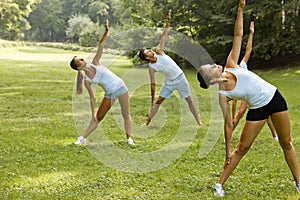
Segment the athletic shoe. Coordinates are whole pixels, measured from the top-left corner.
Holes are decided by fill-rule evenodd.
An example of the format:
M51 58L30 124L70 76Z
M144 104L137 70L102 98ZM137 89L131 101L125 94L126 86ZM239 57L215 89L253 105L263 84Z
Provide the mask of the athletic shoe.
M147 127L146 123L143 123L139 126L142 127Z
M277 136L273 138L276 142L277 141L279 140Z
M216 184L214 188L214 196L219 197L223 197L224 195L224 191L221 184Z
M295 188L298 193L300 193L300 183L296 183L298 184L295 184Z
M131 137L127 139L127 143L130 145L136 146L135 145L135 144L132 138Z
M85 145L87 141L87 139L82 136L80 136L81 137L78 137L77 141L73 144L77 145Z

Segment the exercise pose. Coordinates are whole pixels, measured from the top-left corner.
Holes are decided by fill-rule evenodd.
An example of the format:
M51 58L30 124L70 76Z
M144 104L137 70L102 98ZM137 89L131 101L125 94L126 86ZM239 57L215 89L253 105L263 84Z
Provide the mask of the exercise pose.
M253 38L254 32L254 22L253 20L250 24L250 30L248 40L246 46L246 51L244 56L241 62L240 63L240 67L247 69L248 69L247 64L248 61L250 57L252 49ZM237 100L233 100L232 103L232 109L233 127L234 130L240 120L244 115L247 109L247 104L245 101L241 101L239 107L238 111L239 112L235 113L236 110ZM270 129L274 140L278 141L278 138L276 130L272 122L271 117L268 117L267 122L268 125Z
M238 60L241 48L243 32L243 11L245 4L245 0L240 0L234 30L234 37L232 49L227 59L225 71L222 73L223 67L215 64L202 66L198 69L201 75L200 82L200 87L207 88L213 84L219 84L219 101L224 117L224 129L226 148L226 157L223 171L218 182L215 186L214 193L215 196L224 196L223 185L236 167L243 156L247 153L258 134L266 122L270 115L278 135L279 141L285 156L286 161L292 173L295 183L295 188L300 194L300 173L297 156L291 140L290 125L290 121L286 101L279 92L276 87L265 81L252 72L242 68L238 64ZM247 115L245 124L239 141L233 152L230 151L230 144L233 127L233 121L231 115L229 101L233 99L242 100L246 102L249 108Z
M148 126L151 120L157 112L161 103L166 99L164 98L169 98L174 90L178 91L181 97L185 99L189 106L189 108L195 118L198 125L201 127L202 123L200 119L196 108L190 95L190 91L189 84L183 72L180 68L175 62L172 58L165 54L163 50L166 42L171 18L171 11L169 11L166 24L165 25L162 36L158 45L155 52L149 49L140 49L139 56L141 59L149 62L149 72L151 84L151 97L152 103L150 112L146 121L143 125ZM164 74L166 78L160 91L159 98L155 101L155 72L160 72Z
M129 111L129 97L128 90L126 86L122 80L107 68L100 63L100 59L102 56L104 46L107 36L109 28L108 24L108 20L106 20L105 31L99 43L97 51L93 59L91 64L87 64L85 60L76 56L74 57L70 63L70 65L73 69L78 71L77 80L77 94L81 94L83 82L89 94L90 98L91 110L92 114L92 118L89 125L82 136L78 137L78 139L74 144L80 145L85 144L87 139L86 138L90 135L92 131L96 129L98 125L112 106L116 99L118 99L120 104L126 132L127 138L127 143L130 145L135 145L131 136L132 125L130 116ZM101 102L99 107L97 113L95 113L95 109L96 101L95 95L91 86L92 82L94 84L98 84L104 89L105 93L104 97Z

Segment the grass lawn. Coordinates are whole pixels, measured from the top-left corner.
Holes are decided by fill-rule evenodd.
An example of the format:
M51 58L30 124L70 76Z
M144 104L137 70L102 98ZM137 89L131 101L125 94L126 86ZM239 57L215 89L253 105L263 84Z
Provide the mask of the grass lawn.
M117 57L107 54L103 56L103 63L109 66L111 70L123 78L130 91L131 116L133 121L133 133L137 146L131 149L126 143L119 107L117 102L98 128L89 138L89 145L85 147L74 146L73 143L86 127L90 117L90 107L86 92L81 96L74 95L74 83L77 75L69 66L70 59L75 55L90 56L86 53L67 51L42 47L22 47L20 48L0 48L0 137L0 199L201 199L213 199L213 187L221 173L225 156L225 149L223 140L221 116L212 118L212 111L220 107L211 100L211 92L199 88L194 70L185 72L194 93L194 98L205 126L197 128L194 120L186 110L185 104L176 93L164 102L161 109L149 127L143 129L138 126L145 120L149 110L150 102L149 78L146 69L133 69L129 60L124 57ZM271 133L265 125L251 149L224 186L226 195L224 199L300 199L293 187L293 178L285 162L279 143L273 140ZM300 66L298 67L267 71L255 71L262 77L276 86L285 97L288 103L291 120L293 141L296 151L300 156ZM232 150L237 143L244 119L233 134ZM212 142L211 151L207 151L205 156L199 157L199 152L208 142ZM103 95L102 89L96 86L97 104ZM162 77L158 76L158 87L161 82ZM218 120L218 126L209 126ZM213 132L209 140L204 139Z

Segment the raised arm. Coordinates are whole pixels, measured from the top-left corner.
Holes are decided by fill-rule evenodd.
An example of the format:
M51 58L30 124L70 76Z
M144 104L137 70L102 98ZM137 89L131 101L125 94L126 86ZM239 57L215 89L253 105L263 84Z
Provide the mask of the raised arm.
M246 51L244 56L243 59L244 62L247 63L250 57L252 50L253 37L254 33L254 21L251 21L250 26L250 30L248 39L246 47Z
M169 30L169 28L171 17L171 10L169 10L167 19L163 32L162 36L158 45L156 48L156 52L158 55L162 55L164 53L163 50L164 47L167 39L167 35Z
M100 65L100 62L99 62L102 55L104 46L107 36L109 28L108 24L108 20L106 20L105 29L105 31L99 43L98 48L96 54L93 59L92 63L95 65Z
M232 49L228 57L227 58L226 66L227 68L238 67L238 61L240 53L242 41L243 33L243 9L245 5L245 0L240 0L238 8L237 16L234 29L234 36Z

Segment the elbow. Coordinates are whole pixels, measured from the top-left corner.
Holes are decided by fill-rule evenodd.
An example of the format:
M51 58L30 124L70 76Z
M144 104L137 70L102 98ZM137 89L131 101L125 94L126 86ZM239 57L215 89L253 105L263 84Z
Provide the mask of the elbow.
M235 31L234 34L234 38L236 38L242 40L243 34L243 30L238 30L240 31Z
M242 111L239 110L237 114L237 118L239 118L239 119L243 117L245 113L245 110L240 110Z

